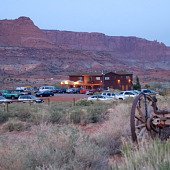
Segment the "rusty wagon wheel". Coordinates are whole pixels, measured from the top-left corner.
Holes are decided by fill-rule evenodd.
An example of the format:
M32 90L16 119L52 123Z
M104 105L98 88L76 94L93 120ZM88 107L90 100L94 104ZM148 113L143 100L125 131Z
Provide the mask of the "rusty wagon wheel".
M154 110L153 106L154 98L153 98L149 95L147 95L143 93L142 93L138 95L133 102L133 104L131 110L130 124L131 128L132 141L137 143L148 139L156 137L159 131L159 129L152 124L152 117L154 114Z

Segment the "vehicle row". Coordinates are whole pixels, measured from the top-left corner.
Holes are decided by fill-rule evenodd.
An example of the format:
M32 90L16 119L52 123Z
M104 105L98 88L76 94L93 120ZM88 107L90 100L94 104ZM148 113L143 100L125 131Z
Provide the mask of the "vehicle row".
M141 93L152 95L156 95L159 93L152 90L147 89L143 89L140 91L136 90L124 91L119 92L121 93L116 94L108 91L104 92L102 92L102 93L98 95L95 95L88 97L87 101L88 100L116 100L116 99L120 100L124 100L130 98L134 98L140 94Z
M20 98L16 99L21 102L31 102L38 103L42 103L45 101L43 99L39 98L35 97L37 96L31 95L22 95L18 97ZM15 100L6 99L5 97L1 96L0 97L0 104L5 103L11 103Z

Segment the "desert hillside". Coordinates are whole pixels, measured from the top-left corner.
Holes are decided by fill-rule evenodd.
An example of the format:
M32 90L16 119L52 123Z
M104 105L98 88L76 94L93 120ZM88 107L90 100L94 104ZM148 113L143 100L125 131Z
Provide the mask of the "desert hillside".
M166 81L170 80L170 48L164 44L156 41L149 41L145 39L134 37L110 36L100 33L72 32L70 31L44 30L37 27L30 18L25 17L21 17L15 20L0 20L0 71L2 75L7 76L11 75L15 77L25 77L23 78L31 77L35 78L44 77L46 78L61 75L67 75L71 72L76 71L85 71L108 70L126 70L132 72L136 75L140 76L143 81Z

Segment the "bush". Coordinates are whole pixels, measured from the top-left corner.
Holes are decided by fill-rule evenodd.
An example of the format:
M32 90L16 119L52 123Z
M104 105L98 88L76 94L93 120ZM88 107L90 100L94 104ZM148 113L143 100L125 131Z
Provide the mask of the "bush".
M165 142L163 142L159 140L154 140L156 141L150 141L139 145L139 148L135 149L133 144L132 146L132 144L128 142L124 143L122 150L122 151L125 161L124 161L118 166L120 170L121 169L133 169L131 170L138 169L152 169L150 170L158 169L162 169L168 170L170 166L170 145L169 141Z
M76 102L76 106L89 106L95 103L92 102L94 101L90 101L83 99L85 100L80 100Z
M4 123L4 122L8 121L9 117L9 114L5 112L1 111L0 112L0 123Z
M80 107L76 108L78 107L73 108L69 113L70 115L70 121L75 124L77 124L86 125L88 122L87 109L84 109Z
M54 109L49 111L51 112L50 118L50 122L55 123L59 123L57 124L64 123L68 123L68 111L64 108L52 108Z
M97 104L99 105L94 105L93 107L93 105L89 107L88 107L87 111L88 115L87 114L88 118L88 122L91 123L95 123L103 121L106 117L107 109L108 109L107 105L101 105Z
M30 125L14 119L15 120L11 120L4 124L2 128L4 132L9 131L9 132L16 131L21 131L30 130Z
M29 138L25 135L14 135L10 137L3 138L3 136L0 136L0 144L1 142L0 149L0 161L1 169L11 169L15 170L22 169L55 169L97 169L101 170L105 169L109 169L108 160L108 156L107 152L105 148L101 148L94 143L90 138L81 133L76 129L70 126L66 126L62 127L43 124L33 127L30 133ZM5 144L8 143L8 146Z

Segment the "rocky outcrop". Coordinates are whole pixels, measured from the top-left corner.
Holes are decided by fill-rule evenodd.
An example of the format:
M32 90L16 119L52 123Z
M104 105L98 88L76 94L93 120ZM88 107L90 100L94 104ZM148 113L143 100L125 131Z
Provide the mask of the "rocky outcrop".
M21 17L15 20L1 20L0 23L0 46L11 46L30 47L38 47L47 48L52 46L51 41L50 43L46 37L46 36L42 30L41 30L36 26L35 26L33 22L30 18L26 17Z
M157 54L155 55L161 55L165 53L166 46L162 43L155 41L150 41L143 39L135 37L107 36L101 33L94 33L78 32L50 30L42 30L35 26L33 22L30 18L26 17L21 17L15 20L0 20L0 46L18 46L23 47L46 48L55 48L59 46L66 49L86 50L95 51L108 51L125 53L128 52L146 53L149 55Z
M78 32L60 31L56 31L44 30L48 38L51 42L55 44L63 47L81 50L103 51L132 52L136 52L140 51L145 52L152 54L154 52L158 54L158 55L164 53L166 48L166 46L162 43L160 43L156 41L150 41L143 39L135 37L128 37L108 36L104 35L106 34L98 33L84 33Z

